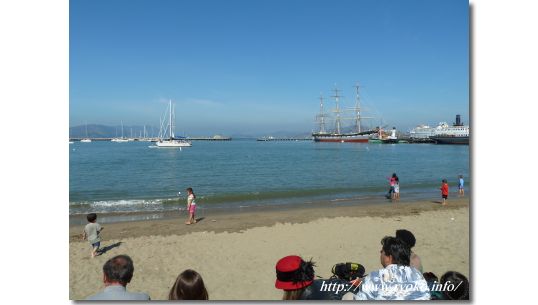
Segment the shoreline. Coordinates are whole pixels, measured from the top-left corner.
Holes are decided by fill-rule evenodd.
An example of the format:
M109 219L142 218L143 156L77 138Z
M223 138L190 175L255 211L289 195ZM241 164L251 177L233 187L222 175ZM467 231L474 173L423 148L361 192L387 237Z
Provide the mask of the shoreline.
M204 231L217 233L224 232L240 232L250 228L272 226L278 223L304 223L323 218L348 217L384 217L414 215L427 211L448 210L469 206L469 197L449 199L448 206L442 206L439 200L432 200L410 201L402 200L396 203L385 200L378 200L365 202L356 200L321 201L296 205L240 208L205 211L196 215L198 223L193 225L185 225L184 221L188 218L186 212L170 211L154 213L137 212L98 214L97 222L102 224L106 229L103 236L112 239L158 235L164 236L169 235L179 235ZM99 221L114 214L129 218L133 215L150 215L148 219L105 223ZM86 223L85 217L81 215L84 220L84 225L69 225L69 242L75 242L80 241L80 235ZM162 214L162 217L150 217L155 214Z

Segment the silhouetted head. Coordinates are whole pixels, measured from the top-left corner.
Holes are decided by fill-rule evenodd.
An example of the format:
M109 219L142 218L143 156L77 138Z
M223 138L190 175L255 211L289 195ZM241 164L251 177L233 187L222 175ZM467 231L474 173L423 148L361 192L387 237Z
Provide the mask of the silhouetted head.
M398 238L405 242L410 248L413 248L415 246L416 242L415 236L414 236L412 232L409 231L404 229L401 229L396 231L396 238Z
M282 258L277 263L275 267L276 271L276 275L275 288L284 290L283 300L292 300L299 299L306 287L312 284L314 277L314 267L315 265L311 260L307 262L303 260L300 256L291 255Z
M91 223L95 222L97 218L97 217L96 213L89 213L91 214L87 214L87 221Z
M113 284L118 283L125 286L130 282L133 276L134 270L134 265L132 260L129 256L125 255L119 255L110 259L105 263L103 267L104 279L105 284Z
M444 285L446 282L446 287L453 287L453 289L447 289L443 291L443 296L444 294L445 299L452 300L469 300L469 282L467 278L462 274L458 272L453 271L449 271L441 276L440 283Z
M381 264L385 267L391 264L396 264L400 265L409 266L410 264L410 255L411 251L409 246L405 242L398 238L389 236L386 236L381 240L382 248L380 251L380 258Z
M180 274L177 278L174 284L169 293L169 300L208 300L208 294L202 278L200 274L193 270L187 269Z

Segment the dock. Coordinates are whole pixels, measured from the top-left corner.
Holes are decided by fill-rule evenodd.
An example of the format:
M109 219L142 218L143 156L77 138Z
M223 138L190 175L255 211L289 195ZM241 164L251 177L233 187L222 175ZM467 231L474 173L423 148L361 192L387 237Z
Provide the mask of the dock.
M262 138L257 138L257 141L310 141L314 140L310 137L308 138L284 138L266 137L260 137Z
M230 137L216 136L212 136L214 137L187 137L186 140L193 141L229 141L233 139Z

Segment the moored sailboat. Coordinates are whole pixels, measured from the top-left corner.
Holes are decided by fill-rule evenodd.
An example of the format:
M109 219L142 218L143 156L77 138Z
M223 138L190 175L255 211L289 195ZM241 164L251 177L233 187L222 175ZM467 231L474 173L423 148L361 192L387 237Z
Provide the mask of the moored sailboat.
M156 147L165 148L172 148L191 147L192 145L191 143L183 139L179 139L175 137L174 132L175 111L172 108L172 104L170 99L169 105L168 134L168 138L166 138L166 131L160 135L163 135L159 139L155 144Z
M88 137L87 122L85 125L86 134L86 138L85 138L79 141L81 142L88 143L93 141Z
M121 130L122 130L121 134L121 138L114 138L110 140L113 142L128 142L128 139L124 138L123 131L123 123L121 120Z

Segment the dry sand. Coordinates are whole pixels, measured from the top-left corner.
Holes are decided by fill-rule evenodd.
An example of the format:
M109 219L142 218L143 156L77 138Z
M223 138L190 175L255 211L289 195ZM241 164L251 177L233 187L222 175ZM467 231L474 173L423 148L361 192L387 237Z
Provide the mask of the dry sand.
M394 235L396 229L404 228L413 232L418 240L413 250L421 257L424 271L430 271L440 276L446 271L453 270L469 276L469 205L466 199L453 199L444 207L434 202L356 206L328 206L324 208L294 209L283 211L266 211L262 213L241 213L230 215L208 215L196 225L186 226L183 218L150 221L106 224L102 236L101 246L108 250L102 255L91 260L89 243L79 240L78 235L83 228L79 226L70 227L70 299L82 299L103 289L102 278L102 266L107 259L119 254L128 254L134 260L135 270L133 279L127 290L146 292L155 300L164 300L179 273L188 268L198 271L202 275L211 300L280 300L282 292L274 288L275 272L274 266L278 259L286 255L295 254L316 262L316 274L325 278L329 277L331 268L335 263L351 261L363 264L368 272L381 268L379 260L380 240L387 235Z

